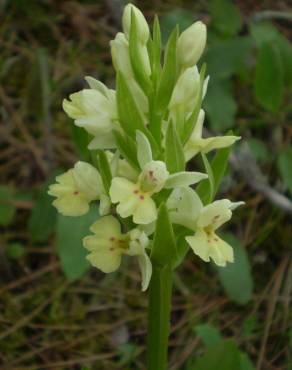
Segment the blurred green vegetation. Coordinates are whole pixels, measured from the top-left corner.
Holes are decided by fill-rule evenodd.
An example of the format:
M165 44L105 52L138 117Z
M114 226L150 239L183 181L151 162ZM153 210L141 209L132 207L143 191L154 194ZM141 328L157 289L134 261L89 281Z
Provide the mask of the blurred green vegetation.
M76 224L57 214L45 190L56 174L69 167L79 158L88 159L83 131L73 126L61 109L63 98L85 86L84 75L92 75L112 87L114 74L110 59L109 42L120 28L120 18L123 1L3 0L0 4L0 112L1 116L0 135L0 369L145 369L144 360L146 325L146 296L139 291L139 278L136 267L126 261L122 272L105 276L97 271L89 270L80 241L93 217L92 211ZM220 366L220 370L285 370L291 369L292 321L291 299L292 291L292 231L291 226L292 204L292 52L291 39L292 9L289 1L207 0L136 1L150 21L157 12L161 20L164 41L176 22L182 30L199 18L208 24L208 45L202 62L206 62L210 81L205 103L208 130L222 134L230 130L244 137L231 159L231 166L223 182L219 196L244 200L247 206L236 214L226 236L235 249L236 262L225 269L218 269L190 255L175 275L171 343L171 370L212 370Z

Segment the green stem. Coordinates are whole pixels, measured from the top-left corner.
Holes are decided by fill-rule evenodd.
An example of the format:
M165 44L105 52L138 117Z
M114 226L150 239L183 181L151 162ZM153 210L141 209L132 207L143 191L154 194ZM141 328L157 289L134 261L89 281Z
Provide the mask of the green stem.
M148 316L148 327L147 350L147 370L166 370L167 368L168 341L170 326L171 300L172 292L172 270L170 266L167 266L163 268L156 268L154 267L150 285L149 295Z

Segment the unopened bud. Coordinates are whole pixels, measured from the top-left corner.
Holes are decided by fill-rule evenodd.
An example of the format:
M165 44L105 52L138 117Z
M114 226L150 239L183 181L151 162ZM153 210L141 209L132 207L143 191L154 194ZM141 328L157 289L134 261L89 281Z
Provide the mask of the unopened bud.
M205 24L200 21L196 22L184 31L183 31L178 40L177 47L177 51L178 59L180 63L183 68L187 68L196 65L202 54L204 50L206 44L207 32Z
M172 110L179 106L183 106L188 109L194 106L199 91L200 81L200 76L198 70L196 66L186 69L179 78L174 88L169 105L169 109Z
M144 16L140 10L132 4L128 4L124 9L123 16L122 20L124 33L125 33L128 39L129 39L130 35L131 25L132 12L133 12L135 17L136 17L136 23L137 27L138 39L142 44L146 44L149 38L149 28L146 20Z
M124 75L124 76L129 78L133 77L133 73L130 60L129 51L129 47L128 42L124 34L120 32L116 35L115 39L110 42L112 59L113 63L114 66L117 71L121 71Z

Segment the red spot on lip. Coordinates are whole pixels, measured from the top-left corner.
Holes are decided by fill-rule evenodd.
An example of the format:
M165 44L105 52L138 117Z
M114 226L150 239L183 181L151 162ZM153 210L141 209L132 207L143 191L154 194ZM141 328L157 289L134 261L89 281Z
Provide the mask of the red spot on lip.
M142 194L140 197L141 200L144 200L144 196Z

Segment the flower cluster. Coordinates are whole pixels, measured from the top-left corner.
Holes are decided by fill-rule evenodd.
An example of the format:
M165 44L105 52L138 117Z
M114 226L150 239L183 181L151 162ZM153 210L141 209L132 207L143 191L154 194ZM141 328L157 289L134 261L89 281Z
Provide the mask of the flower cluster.
M94 159L92 164L80 161L71 169L57 178L57 183L50 186L48 193L56 198L52 204L65 216L80 216L88 212L91 202L99 202L99 215L96 222L89 228L92 234L84 238L83 245L89 252L87 258L91 264L105 273L113 272L120 266L123 255L136 257L142 273L142 289L146 290L151 278L154 249L161 248L155 241L173 237L175 248L179 250L179 239L175 234L176 227L182 229L185 240L196 255L207 262L211 259L219 266L225 266L227 262L233 262L233 249L216 234L216 230L231 218L232 211L243 202L233 203L226 199L213 201L214 194L206 201L200 198L194 185L200 182L201 188L211 187L212 169L205 154L215 150L228 147L238 140L237 136L202 137L205 113L201 108L209 80L204 76L205 68L198 69L197 64L206 45L206 27L201 21L197 22L180 34L176 27L171 34L164 52L164 63L162 63L159 21L155 19L152 34L142 13L134 6L128 3L123 12L123 32L119 32L110 44L113 64L117 74L116 91L108 88L101 82L91 77L86 77L89 88L72 94L63 103L63 107L68 116L73 119L75 125L83 128L89 135L88 149ZM207 173L187 171L186 164L196 156L203 161ZM167 225L173 236L163 234L163 228L157 224ZM157 263L162 266L166 260L163 253L156 254L162 259ZM167 213L159 212L163 206ZM176 265L175 256L172 265Z

